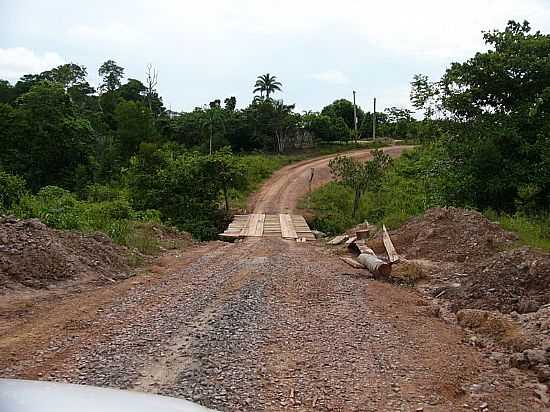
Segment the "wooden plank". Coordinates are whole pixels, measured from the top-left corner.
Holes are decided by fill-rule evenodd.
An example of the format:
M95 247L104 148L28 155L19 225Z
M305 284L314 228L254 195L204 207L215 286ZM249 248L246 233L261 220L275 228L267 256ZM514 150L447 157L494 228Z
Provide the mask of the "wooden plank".
M252 214L249 221L246 229L244 232L244 236L253 237L258 237L262 236L263 232L263 226L265 218L265 214Z
M398 261L399 261L399 256L396 251L394 246L389 235L385 226L384 224L383 226L383 242L387 252L389 259L390 263L394 263Z
M365 267L364 265L352 258L348 257L340 257L340 259L349 265L355 268L360 269L364 269Z
M341 243L347 239L348 237L348 235L341 235L337 236L327 243L330 245L337 245Z
M345 245L349 247L349 246L357 240L357 237L355 236L350 237L347 241L346 239Z
M290 215L288 214L279 214L279 218L281 229L281 234L283 238L288 238L295 239L298 237L295 229Z

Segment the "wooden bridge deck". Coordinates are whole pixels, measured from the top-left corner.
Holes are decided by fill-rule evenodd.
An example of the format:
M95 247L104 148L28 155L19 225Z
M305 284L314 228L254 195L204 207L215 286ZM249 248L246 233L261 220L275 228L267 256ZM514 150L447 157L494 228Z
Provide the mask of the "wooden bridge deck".
M251 237L280 237L286 239L297 239L316 240L304 218L300 215L280 214L251 214L249 215L236 215L226 230L220 234L220 237L228 239Z

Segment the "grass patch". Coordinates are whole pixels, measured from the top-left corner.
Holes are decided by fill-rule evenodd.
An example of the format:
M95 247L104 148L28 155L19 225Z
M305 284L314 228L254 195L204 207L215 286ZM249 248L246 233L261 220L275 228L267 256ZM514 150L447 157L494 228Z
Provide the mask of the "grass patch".
M493 210L488 210L483 213L490 220L499 222L500 226L504 229L515 232L519 237L521 243L529 246L547 251L550 251L550 214L547 213L536 216L528 216L521 213L517 213L512 215L504 213L498 213Z

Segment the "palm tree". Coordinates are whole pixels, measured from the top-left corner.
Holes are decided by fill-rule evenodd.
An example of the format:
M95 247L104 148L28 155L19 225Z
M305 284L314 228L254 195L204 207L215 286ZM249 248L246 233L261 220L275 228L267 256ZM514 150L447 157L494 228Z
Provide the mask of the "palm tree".
M267 74L258 76L256 82L254 86L255 87L253 91L255 93L260 92L260 96L261 94L262 98L265 91L267 101L269 99L271 94L277 91L281 91L282 84L276 80L276 76L271 76L268 72Z

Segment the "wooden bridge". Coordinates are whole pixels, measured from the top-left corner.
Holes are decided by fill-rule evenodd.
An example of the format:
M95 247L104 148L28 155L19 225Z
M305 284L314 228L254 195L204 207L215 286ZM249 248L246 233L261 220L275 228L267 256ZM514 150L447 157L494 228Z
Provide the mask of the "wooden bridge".
M233 221L224 232L219 235L223 239L231 239L251 237L278 237L286 239L295 239L300 240L304 239L307 241L316 240L304 218L300 215L280 214L251 214L249 215L236 215Z

